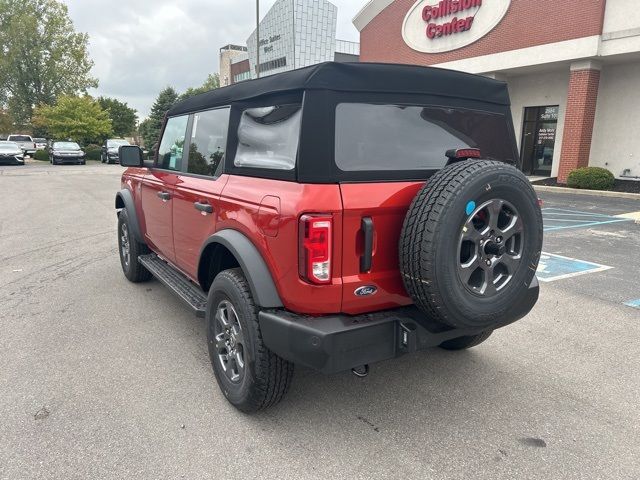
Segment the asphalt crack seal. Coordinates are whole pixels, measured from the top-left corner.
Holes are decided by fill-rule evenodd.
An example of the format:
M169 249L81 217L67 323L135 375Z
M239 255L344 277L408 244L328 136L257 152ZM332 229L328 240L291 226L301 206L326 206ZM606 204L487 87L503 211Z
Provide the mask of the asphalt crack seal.
M380 432L379 427L376 426L376 425L366 418L361 416L357 416L357 419L361 421L372 428L375 432Z

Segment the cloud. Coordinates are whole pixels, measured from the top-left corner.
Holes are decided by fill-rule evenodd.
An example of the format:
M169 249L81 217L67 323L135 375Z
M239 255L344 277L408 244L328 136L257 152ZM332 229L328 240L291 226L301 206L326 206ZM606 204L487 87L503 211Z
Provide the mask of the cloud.
M255 1L248 0L64 0L77 30L88 33L90 38L89 53L95 64L92 74L100 80L99 88L90 93L118 98L138 110L140 119L145 117L159 91L170 84L180 92L190 87L202 84L208 74L218 71L218 52L220 47L230 43L244 44L255 27ZM343 0L332 0L338 7L338 38L358 41L358 33L351 23L353 17L363 5L365 1ZM276 0L261 0L262 17Z

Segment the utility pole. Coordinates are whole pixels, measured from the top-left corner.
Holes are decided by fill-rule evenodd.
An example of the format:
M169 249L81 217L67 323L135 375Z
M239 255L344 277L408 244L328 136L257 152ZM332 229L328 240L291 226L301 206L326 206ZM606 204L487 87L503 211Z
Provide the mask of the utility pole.
M256 48L257 46L256 55L256 74L257 78L260 78L260 25L259 0L256 0Z

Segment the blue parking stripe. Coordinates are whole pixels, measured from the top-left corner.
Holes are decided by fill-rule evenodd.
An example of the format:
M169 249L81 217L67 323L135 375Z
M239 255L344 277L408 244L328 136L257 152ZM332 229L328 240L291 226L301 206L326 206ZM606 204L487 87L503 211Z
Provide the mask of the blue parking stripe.
M640 299L636 299L638 300L633 300L625 303L625 305L635 308L640 309Z
M618 220L600 221L587 223L583 223L574 225L554 226L548 228L544 228L544 231L551 231L578 228L608 224L626 222L630 219L616 219Z
M616 223L628 222L630 219L618 217L606 214L550 207L542 209L544 224L544 232L550 232L571 229L597 226Z
M576 215L601 216L611 216L606 214L601 214L593 212L588 212L576 210L562 209L561 208L549 207L550 208L545 208L544 207L543 212L552 212L550 211L560 212L568 214Z

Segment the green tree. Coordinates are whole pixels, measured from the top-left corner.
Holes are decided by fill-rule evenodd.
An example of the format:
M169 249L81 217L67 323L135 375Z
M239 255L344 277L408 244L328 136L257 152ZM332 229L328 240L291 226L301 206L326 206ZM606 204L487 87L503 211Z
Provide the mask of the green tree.
M141 122L138 127L138 134L141 139L142 137L142 143L145 148L149 149L153 147L153 145L148 145L146 140L152 136L151 129L151 118L147 118Z
M6 104L17 123L24 125L30 121L34 106L42 104L52 105L59 95L74 95L86 92L88 87L97 87L98 81L89 75L93 64L87 54L88 35L84 33L76 33L65 4L57 0L0 0L0 104Z
M219 76L217 72L213 74L209 74L206 80L200 87L192 88L187 89L179 98L181 100L212 90L219 88L220 86Z
M167 87L161 91L153 105L148 119L144 123L144 129L141 124L140 132L146 148L152 149L158 141L160 132L165 115L170 108L175 104L178 99L178 93L171 87Z
M63 96L59 97L55 105L41 105L35 108L33 122L36 126L45 128L54 138L61 139L69 138L82 143L96 142L112 134L112 123L107 112L102 109L99 103L86 94L81 97Z
M13 126L14 122L10 114L4 109L0 108L0 134L5 133L3 134L8 134L12 133Z
M99 97L98 102L103 110L107 111L112 122L113 132L115 136L120 137L130 136L134 132L137 118L136 111L130 107L125 103L113 98L103 97Z

